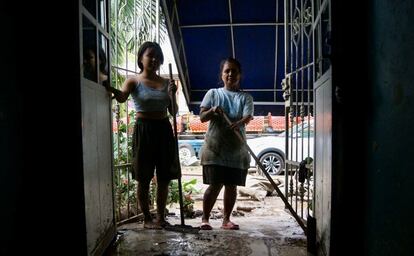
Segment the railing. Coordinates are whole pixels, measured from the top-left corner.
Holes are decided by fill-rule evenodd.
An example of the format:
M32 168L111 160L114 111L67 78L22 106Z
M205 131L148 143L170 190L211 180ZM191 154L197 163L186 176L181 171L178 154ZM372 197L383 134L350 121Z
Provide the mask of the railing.
M289 198L289 202L295 210L295 211L303 220L307 220L308 214L313 215L313 208L312 204L313 196L313 185L314 181L313 176L313 162L311 158L307 158L300 162L287 160L286 163L287 182L286 183L287 197Z
M137 181L133 180L131 174L132 170L132 166L129 162L128 164L114 165L115 176L114 174L115 180L114 182L115 186L115 197L116 207L115 216L116 222L118 226L125 223L137 220L141 215L142 218L142 213L139 207L137 199ZM154 213L154 201L153 195L155 195L155 185L153 181L151 181L150 188L150 212Z
M136 197L136 184L133 180L130 173L131 169L131 165L129 162L128 164L114 165L115 179L115 191L116 213L116 223L126 220L134 216L138 213L138 207Z
M293 128L286 131L285 148L286 159L285 166L285 194L289 199L290 203L306 225L307 216L313 216L314 207L312 204L313 200L314 176L313 161L314 157L313 152L314 145L313 130L313 108L314 98L313 87L315 63L312 24L314 11L313 8L314 1L308 0L297 1L289 0L285 0L285 78L282 83L283 95L285 102L285 125ZM304 131L307 124L307 133Z

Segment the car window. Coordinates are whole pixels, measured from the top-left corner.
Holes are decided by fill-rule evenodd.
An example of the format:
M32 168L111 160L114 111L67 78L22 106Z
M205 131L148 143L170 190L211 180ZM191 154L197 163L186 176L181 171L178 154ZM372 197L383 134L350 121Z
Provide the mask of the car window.
M293 135L293 138L300 137L308 137L308 133L312 138L314 135L314 128L313 123L311 120L310 127L310 135L309 132L309 127L308 122L304 122L302 126L302 123L295 125L291 128L289 130L289 137L292 137ZM286 135L286 131L283 132L278 135L278 136L285 137ZM302 130L303 128L303 132L302 134Z

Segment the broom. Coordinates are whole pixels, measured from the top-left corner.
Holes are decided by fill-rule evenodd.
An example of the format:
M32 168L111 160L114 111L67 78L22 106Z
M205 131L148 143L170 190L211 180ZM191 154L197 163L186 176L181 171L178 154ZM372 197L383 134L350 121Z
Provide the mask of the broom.
M265 175L276 191L279 196L285 204L286 208L289 210L292 215L296 220L301 228L303 229L306 234L307 232L307 228L291 206L286 198L280 190L277 185L270 176L268 172L265 169L258 158L254 153L242 136L237 130L233 130L238 138L239 138L246 147L251 156L253 157L259 167ZM224 111L223 110L222 114L223 117L229 126L233 123L231 121Z
M183 196L182 192L181 171L181 164L179 160L178 136L177 130L176 111L176 97L174 92L172 95L172 102L173 122L176 153L175 155L178 165L177 165L179 173L178 182L179 196L180 214L181 220L181 224L171 225L165 227L166 230L173 231L188 233L198 233L200 229L198 228L200 227L193 227L189 225L185 225L183 209ZM172 66L170 62L169 65L169 70L170 80L173 80L172 70Z

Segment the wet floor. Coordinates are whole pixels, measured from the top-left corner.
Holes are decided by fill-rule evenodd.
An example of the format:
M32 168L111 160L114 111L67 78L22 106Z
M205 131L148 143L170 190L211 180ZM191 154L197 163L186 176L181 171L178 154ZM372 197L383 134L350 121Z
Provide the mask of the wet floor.
M255 216L233 217L232 221L240 225L240 230L223 230L220 228L221 224L221 219L214 219L210 222L213 227L212 231L201 231L197 233L160 230L151 230L143 229L142 223L130 223L119 227L119 238L108 255L194 255L267 255L290 256L296 256L307 255L306 244L306 237L303 231L291 216L283 210L267 216ZM186 219L184 224L196 227L200 224L200 218L195 219ZM172 224L181 224L179 218L175 217L171 217L167 220Z
M234 208L236 214L230 220L240 225L240 230L224 230L220 228L222 220L221 212L222 204L222 195L220 195L212 212L213 219L209 220L214 230L202 231L197 233L160 230L149 230L143 228L143 224L138 222L126 224L118 227L118 238L107 254L108 256L127 255L186 255L190 256L201 255L262 255L295 256L307 255L306 237L303 231L292 216L284 208L283 200L276 196L268 196L262 201L253 200L239 195ZM168 209L177 215L169 216L167 220L172 224L181 224L178 206ZM185 224L197 228L201 222L201 216L193 219L185 219ZM193 197L196 201L194 205L195 210L201 210L202 202L202 194ZM202 176L199 169L190 171L196 176ZM239 210L244 209L253 209L244 212ZM187 179L192 178L186 175Z

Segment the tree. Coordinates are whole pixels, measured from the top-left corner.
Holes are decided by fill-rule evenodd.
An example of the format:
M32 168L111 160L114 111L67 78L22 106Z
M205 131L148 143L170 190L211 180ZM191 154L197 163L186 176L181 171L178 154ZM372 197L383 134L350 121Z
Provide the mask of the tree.
M156 0L111 0L111 45L112 51L111 53L113 65L122 66L128 53L135 55L138 50L138 47L145 41L155 41L157 33L157 7ZM165 22L165 17L159 6L159 39L161 43L167 38L167 32Z

